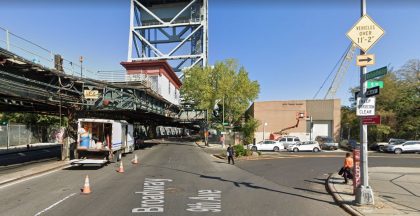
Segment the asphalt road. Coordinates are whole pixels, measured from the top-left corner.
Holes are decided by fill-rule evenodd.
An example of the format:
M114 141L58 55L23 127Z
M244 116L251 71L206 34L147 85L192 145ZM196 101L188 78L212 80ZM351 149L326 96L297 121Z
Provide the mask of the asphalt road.
M131 215L228 215L348 215L335 204L331 196L326 192L324 183L328 173L336 171L341 165L344 153L293 153L281 152L278 159L253 161L237 161L235 166L213 157L192 143L169 143L158 145L136 152L140 159L140 165L128 164L134 155L130 154L123 158L125 173L117 173L118 164L114 163L104 167L76 167L53 172L5 187L0 187L0 215ZM372 157L371 165L377 163L381 166L385 164L418 164L420 155L400 155L406 159L397 158L389 160L390 155L378 154L378 157ZM79 194L87 174L89 176L92 193L88 195Z
M345 215L345 212L335 205L331 197L319 198L308 196L308 192L277 184L271 181L253 174L236 166L230 165L206 153L198 147L191 143L172 143L157 145L151 148L138 152L140 156L140 165L127 164L133 155L128 155L124 158L125 166L125 173L117 173L118 164L111 164L102 168L75 168L58 171L9 186L0 189L0 214L5 215L130 215L136 214L151 215L209 215L213 214L228 215L300 215L309 214L313 215ZM89 175L92 193L88 195L80 195L86 174Z

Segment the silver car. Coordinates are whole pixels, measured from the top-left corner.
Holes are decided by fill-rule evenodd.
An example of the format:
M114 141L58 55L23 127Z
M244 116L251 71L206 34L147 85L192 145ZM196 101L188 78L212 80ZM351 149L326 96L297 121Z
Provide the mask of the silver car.
M406 142L399 144L392 145L388 145L387 149L387 152L393 152L396 154L400 154L404 152L420 152L420 141L406 141Z

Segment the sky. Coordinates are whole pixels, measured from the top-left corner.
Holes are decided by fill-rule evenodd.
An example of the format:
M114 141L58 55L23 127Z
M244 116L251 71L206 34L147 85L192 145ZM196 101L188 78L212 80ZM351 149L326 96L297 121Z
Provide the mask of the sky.
M261 0L257 1L245 0L209 0L209 64L229 58L237 59L247 70L251 79L259 82L261 91L257 101L312 99L351 41L346 36L347 31L360 19L360 0ZM70 1L58 0L0 0L0 26L16 34L77 62L80 55L84 56L84 64L92 70L121 70L120 62L127 60L129 25L129 0L74 0ZM397 69L411 59L420 59L420 0L367 0L367 13L385 30L385 34L368 53L376 55L376 64L368 67L368 71L385 66ZM349 89L358 85L359 70L353 61L336 95L346 105L350 104L348 99L352 96ZM318 95L317 99L323 98L331 82L331 78Z

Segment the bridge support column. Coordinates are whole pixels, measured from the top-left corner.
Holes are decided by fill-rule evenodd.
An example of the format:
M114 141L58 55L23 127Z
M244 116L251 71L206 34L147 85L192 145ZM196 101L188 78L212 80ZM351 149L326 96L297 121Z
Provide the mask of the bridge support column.
M62 160L68 160L76 158L76 154L77 154L76 150L77 146L77 121L75 117L75 110L70 110L69 108L68 113L68 126L67 126L63 140L61 159Z
M147 127L147 134L150 139L153 139L157 137L157 133L156 128L157 128L156 124L149 124Z

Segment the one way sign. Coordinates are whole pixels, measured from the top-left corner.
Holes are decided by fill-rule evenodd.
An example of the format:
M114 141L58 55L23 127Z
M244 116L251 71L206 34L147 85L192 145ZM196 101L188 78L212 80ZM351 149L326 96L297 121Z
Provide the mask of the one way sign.
M375 63L375 55L373 54L364 54L366 55L361 55L357 56L356 60L356 64L359 66L364 67L362 66L374 65Z

